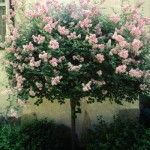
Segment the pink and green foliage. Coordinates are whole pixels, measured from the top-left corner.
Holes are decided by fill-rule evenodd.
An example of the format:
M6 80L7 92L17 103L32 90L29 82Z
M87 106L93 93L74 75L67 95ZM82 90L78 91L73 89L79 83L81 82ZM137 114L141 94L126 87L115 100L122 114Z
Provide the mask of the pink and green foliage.
M104 15L98 5L93 3L88 0L80 0L77 4L73 2L65 6L56 0L47 0L45 4L43 3L37 2L33 8L26 13L26 21L25 28L16 28L11 25L10 24L11 34L6 40L7 59L10 63L7 69L9 80L12 86L16 87L19 99L26 100L30 97L34 97L38 98L36 103L37 105L41 103L43 97L51 101L56 99L62 104L66 98L76 100L77 105L79 104L82 97L88 97L88 103L94 102L94 100L101 102L107 97L112 101L119 103L124 99L127 101L132 102L137 99L139 94L149 94L149 86L146 81L150 77L149 62L150 47L149 40L146 33L145 25L149 25L149 20L138 14L138 8L134 9L129 6L122 7L122 14L117 14L115 13L110 16Z

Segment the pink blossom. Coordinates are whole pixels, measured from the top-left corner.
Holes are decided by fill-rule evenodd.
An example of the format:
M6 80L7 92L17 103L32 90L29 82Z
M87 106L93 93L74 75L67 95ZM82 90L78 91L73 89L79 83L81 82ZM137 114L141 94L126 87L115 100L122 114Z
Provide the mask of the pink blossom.
M143 71L136 69L132 69L129 71L129 75L136 78L141 78L143 74Z
M84 20L79 22L80 27L82 28L86 27L87 28L92 27L92 23L91 25L92 21L93 20L86 18Z
M75 2L71 2L73 3L68 4L68 7L70 10L72 12L77 10L77 4Z
M24 67L20 65L18 65L18 70L19 68L20 72L23 72L24 71Z
M99 62L100 63L101 63L105 60L104 55L100 54L98 54L95 56Z
M55 50L55 49L59 48L59 44L56 40L52 40L48 43L50 43L49 48L51 48Z
M98 48L102 50L104 50L105 46L104 44L94 44L93 48Z
M52 77L51 82L52 85L57 85L60 81L62 78L62 76L55 76L57 77Z
M69 34L69 30L64 27L66 26L60 26L59 24L58 28L58 32L63 35L68 35Z
M39 13L34 11L34 12L29 11L28 13L27 11L27 17L34 18L36 18L39 14Z
M35 49L32 43L31 42L27 45L23 45L24 50L33 50L31 51L35 50Z
M32 35L32 37L35 43L36 43L40 44L44 42L45 38L44 36L38 35L39 36Z
M19 36L18 29L16 28L14 28L12 32L12 33L14 40L18 38Z
M123 48L127 46L127 42L125 41L120 41L119 43L119 47L120 46Z
M46 17L44 14L43 19L42 21L48 23L48 22L51 23L52 23L52 18L50 17ZM49 25L50 25L51 24L49 24Z
M115 23L116 25L118 23L120 19L119 19L118 15L115 14L115 15L110 16L109 20L110 18L110 22L111 21Z
M60 56L58 60L59 64L60 63L65 59L65 56Z
M87 16L88 17L92 15L92 12L89 10L82 9L83 14Z
M119 73L125 73L126 71L127 66L125 65L121 65L117 67L116 66L116 71L114 72Z
M130 13L132 9L131 6L128 5L124 7L123 10L125 13Z
M140 34L142 33L141 30L138 28L140 27L134 27L133 29L132 27L131 34L132 34L136 36L142 35Z
M112 37L114 39L119 42L124 41L124 39L121 35L117 35L117 33L116 31Z
M11 0L11 5L14 6L18 1L19 0Z
M83 62L84 60L84 58L79 55L77 55L75 56L74 54L73 59L74 60L78 60L79 62Z
M11 108L10 111L10 115L13 117L18 118L18 116L17 111Z
M39 54L39 58L45 59L44 60L46 63L48 60L51 56L50 56L44 51L43 50L43 54Z
M72 71L77 71L81 69L82 65L81 64L79 65L74 65L69 62L68 65L69 69L67 70Z
M15 77L16 77L17 85L17 89L20 91L21 90L23 86L22 85L25 80L26 79L21 76L22 75L16 74Z
M70 35L67 35L67 38L72 39L82 38L81 37L80 33L77 37L75 30L74 32L70 33Z
M41 60L37 61L35 61L34 64L35 67L39 67L41 64Z
M14 17L16 14L14 10L12 9L10 9L10 17Z
M39 67L41 64L41 60L37 61L36 62L33 56L30 61L30 66L33 67Z
M77 20L78 18L78 14L74 12L72 12L70 16L70 18Z
M82 83L82 90L85 92L91 90L91 83L93 82L90 81L86 84Z
M96 38L96 34L90 34L89 38L87 35L86 37L86 41L87 39L90 44L94 43L98 43L98 39Z
M128 51L124 49L122 50L118 53L119 56L125 59L128 58Z
M102 70L100 70L95 73L99 74L97 75L100 76L102 75Z
M44 28L45 31L47 32L51 32L52 30L52 28L50 24L47 24Z
M43 85L41 84L43 83L36 82L36 85L39 90L42 90Z
M103 81L93 80L91 81L98 86L102 86L106 84L106 82L102 80Z
M58 59L54 58L52 58L49 62L53 67L57 67L58 63Z
M139 50L139 48L143 46L143 44L140 40L136 39L134 39L132 43L133 49L135 50Z
M30 96L35 96L35 93L31 88L29 92Z
M139 86L142 91L148 90L147 89L147 85L145 84L140 84Z

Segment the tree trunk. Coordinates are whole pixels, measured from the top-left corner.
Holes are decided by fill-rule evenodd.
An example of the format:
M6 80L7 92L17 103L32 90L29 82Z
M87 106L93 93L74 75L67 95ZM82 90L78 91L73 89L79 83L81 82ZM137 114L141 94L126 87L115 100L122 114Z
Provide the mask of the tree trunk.
M76 111L75 113L76 109L76 104L74 100L70 99L71 114L71 130L72 144L72 150L78 150L78 140L76 130Z

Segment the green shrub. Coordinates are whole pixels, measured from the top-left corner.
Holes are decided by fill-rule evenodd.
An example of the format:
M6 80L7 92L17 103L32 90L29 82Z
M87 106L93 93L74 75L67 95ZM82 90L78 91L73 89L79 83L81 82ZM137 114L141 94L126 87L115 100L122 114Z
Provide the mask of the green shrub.
M14 125L12 126L8 125L4 125L0 130L0 150L62 150L71 149L71 145L70 130L69 128L63 125L58 125L51 121L49 122L45 120L41 120L43 121L37 121L33 123L27 124L20 126Z
M71 142L70 133L70 129L64 125L58 125L51 121L52 122L48 122L45 120L41 120L43 121L37 121L32 124L27 124L22 127L21 132L23 134L24 134L28 135L28 139L25 141L24 146L26 150L62 150L71 149Z
M25 150L22 145L24 144L24 143L28 138L29 137L25 134L20 134L21 128L19 126L15 125L12 126L8 124L4 124L0 129L0 150Z
M94 126L94 130L89 130L89 131L82 139L83 147L87 150L149 150L150 144L150 129L147 129L143 126L136 122L133 122L129 120L122 122L120 118L118 117L114 117L114 119L113 123L109 124L106 123L102 118L103 117L99 117L98 120L98 124Z

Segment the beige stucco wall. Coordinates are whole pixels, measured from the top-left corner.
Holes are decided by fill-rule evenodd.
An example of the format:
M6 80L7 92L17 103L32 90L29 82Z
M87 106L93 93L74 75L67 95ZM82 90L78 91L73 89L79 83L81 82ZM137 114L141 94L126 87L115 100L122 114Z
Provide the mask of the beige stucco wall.
M52 103L46 100L39 106L35 106L34 104L34 100L30 99L27 104L27 105L22 111L22 122L24 122L35 119L39 119L46 118L55 120L56 122L63 123L70 126L70 107L69 100L66 100L66 103L62 105L59 105L56 100L56 102ZM114 103L112 105L108 100L102 103L98 103L88 104L86 103L86 99L81 100L81 105L82 113L78 115L77 120L77 122L78 132L82 133L81 132L84 124L84 128L86 124L88 126L91 124L95 123L98 115L103 115L103 116L107 121L111 121L114 114L118 114L120 110L128 109L139 108L139 103L137 100L134 104L126 103L125 101L123 106L121 106ZM106 12L110 12L112 11L111 7L113 7L119 11L121 7L121 0L107 0L105 6L107 8ZM143 7L144 9L144 15L150 18L150 0L145 0L145 3ZM0 111L3 111L7 103L6 104L6 99L7 97L0 93ZM6 78L5 73L0 69L0 82L4 82ZM128 1L134 6L137 0L126 0L125 3L128 3ZM4 86L0 86L0 90L5 90ZM2 54L1 50L0 53L1 57L3 57ZM0 67L2 67L1 64Z

